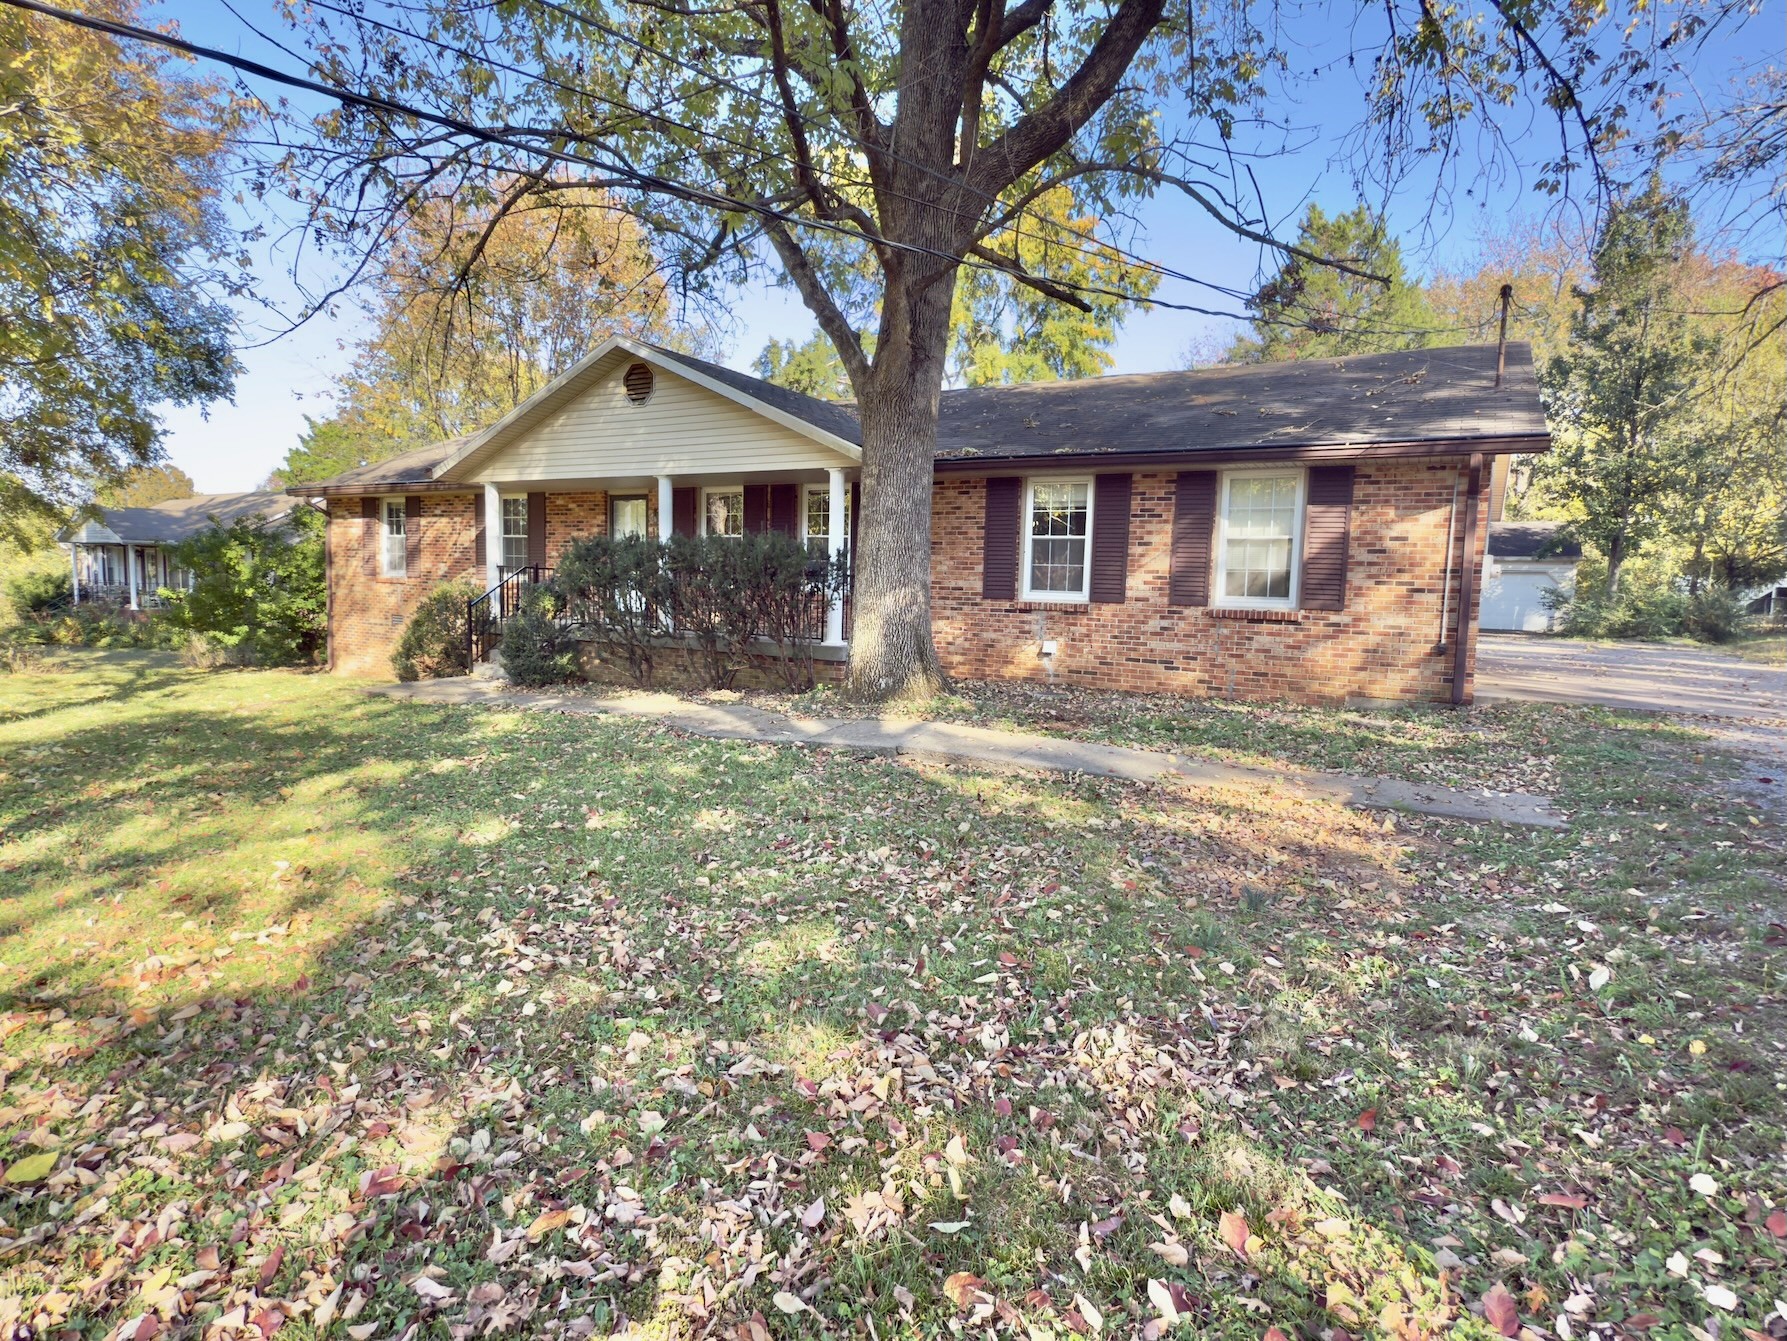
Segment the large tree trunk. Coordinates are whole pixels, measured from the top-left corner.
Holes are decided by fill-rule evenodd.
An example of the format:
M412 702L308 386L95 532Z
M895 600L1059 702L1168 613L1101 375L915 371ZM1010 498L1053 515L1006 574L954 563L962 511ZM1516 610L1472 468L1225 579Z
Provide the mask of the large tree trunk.
M931 501L939 404L956 270L929 265L924 273L890 274L874 366L860 399L863 440L862 500L858 531L847 691L855 697L875 699L930 697L944 684L932 635L931 574Z
M1607 560L1608 564L1607 595L1610 600L1618 596L1621 572L1627 556L1626 530L1623 524L1612 538L1608 548Z

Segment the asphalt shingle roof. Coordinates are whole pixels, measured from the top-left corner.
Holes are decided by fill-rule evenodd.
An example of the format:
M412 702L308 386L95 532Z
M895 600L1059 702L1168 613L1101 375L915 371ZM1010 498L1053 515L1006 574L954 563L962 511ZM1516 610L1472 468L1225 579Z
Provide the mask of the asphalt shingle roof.
M299 503L283 491L255 491L242 493L201 495L167 501L144 507L104 508L98 523L117 537L119 542L138 544L174 544L204 531L215 517L223 526L258 515L272 520L285 516ZM74 528L77 537L82 528Z
M1196 370L948 390L941 395L937 455L939 463L1154 453L1170 456L1230 453L1274 448L1351 447L1545 437L1547 431L1529 346L1522 341L1508 344L1503 384L1495 386L1496 350L1493 346L1462 346L1267 364L1226 365ZM824 401L690 355L654 346L655 352L852 444L861 444L860 423L854 405ZM318 483L329 490L428 483L434 469L478 434L437 443Z
M1469 346L1267 364L1227 365L1197 370L946 391L941 399L938 459L1029 457L1070 454L1223 452L1277 447L1348 446L1545 435L1546 429L1528 344L1510 343L1503 386L1495 388L1495 347Z
M1487 538L1488 552L1492 557L1530 559L1579 559L1583 553L1579 542L1560 539L1561 522L1498 522L1489 524Z

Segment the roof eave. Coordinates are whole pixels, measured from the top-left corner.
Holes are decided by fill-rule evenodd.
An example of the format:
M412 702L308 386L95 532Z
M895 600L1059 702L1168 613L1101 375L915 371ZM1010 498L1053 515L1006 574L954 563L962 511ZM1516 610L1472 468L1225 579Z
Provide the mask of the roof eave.
M1117 452L981 454L958 457L938 457L933 468L936 474L984 474L993 471L1006 473L1037 468L1073 468L1152 465L1168 466L1208 462L1294 460L1340 460L1431 457L1479 453L1494 455L1543 453L1551 449L1550 433L1531 435L1496 435L1375 443L1337 442L1184 450L1152 450Z

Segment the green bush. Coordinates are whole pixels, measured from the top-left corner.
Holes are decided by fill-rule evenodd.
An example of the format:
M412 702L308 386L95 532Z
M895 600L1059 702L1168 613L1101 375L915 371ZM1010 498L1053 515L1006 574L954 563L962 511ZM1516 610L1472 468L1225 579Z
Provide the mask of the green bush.
M663 643L664 622L673 597L663 544L641 537L595 537L574 543L563 553L552 584L566 594L574 619L591 631L595 639L624 659L635 682L648 688L654 680L656 656Z
M1608 596L1604 561L1587 558L1578 569L1574 590L1557 607L1557 631L1567 636L1613 639L1653 640L1686 637L1709 643L1726 642L1740 632L1746 619L1739 598L1722 585L1703 586L1699 592L1690 594L1676 564L1666 554L1633 559L1623 566L1619 593Z
M480 594L480 588L468 581L454 581L437 586L424 597L406 625L392 657L393 670L401 682L466 675L471 671L467 631L467 603Z
M184 635L171 627L165 617L144 616L106 606L81 606L44 611L26 617L8 634L14 642L25 645L112 648L174 648L184 641Z
M666 543L637 538L593 538L575 543L561 560L553 582L566 592L574 619L589 628L597 641L619 652L638 684L650 685L658 652L672 641L671 632L692 643L708 685L728 689L741 668L752 663L797 692L813 685L812 644L823 636L827 599L845 589L847 563L815 555L793 537L775 533L753 533L738 537L676 537Z
M254 517L224 527L214 525L173 549L175 564L195 574L195 584L189 591L162 591L170 606L164 619L187 640L195 637L209 646L216 657L236 664L287 665L313 663L326 645L326 595L324 571L324 517L313 509L301 506L279 525L269 525Z
M519 609L502 627L501 660L511 682L520 687L538 687L566 682L576 677L574 645L556 620L564 605L563 596L549 583L530 588L522 599Z
M46 569L23 572L7 582L6 596L16 615L20 618L54 609L69 604L72 598L72 580L70 571L66 568Z

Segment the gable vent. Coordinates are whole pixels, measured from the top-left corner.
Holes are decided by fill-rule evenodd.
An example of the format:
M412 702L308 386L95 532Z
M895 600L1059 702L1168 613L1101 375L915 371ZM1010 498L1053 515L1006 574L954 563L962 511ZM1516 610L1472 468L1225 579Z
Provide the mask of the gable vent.
M628 367L623 378L624 387L628 398L633 404L643 404L651 396L654 384L654 375L652 369L644 362L636 362Z

